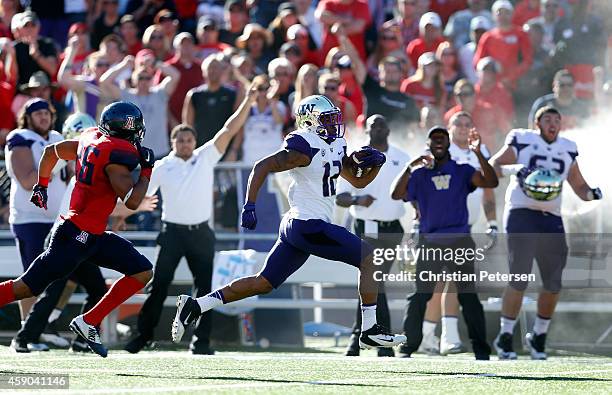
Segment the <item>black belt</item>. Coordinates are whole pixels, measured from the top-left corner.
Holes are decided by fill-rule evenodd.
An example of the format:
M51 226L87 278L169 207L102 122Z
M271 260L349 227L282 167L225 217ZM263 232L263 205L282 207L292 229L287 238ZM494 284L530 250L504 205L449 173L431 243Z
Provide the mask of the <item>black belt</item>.
M386 227L396 226L401 223L400 222L399 220L388 221L370 220L375 222L379 225L378 226L383 228ZM360 219L356 219L357 222L361 222L363 225L365 220Z
M171 228L187 230L191 231L192 230L198 230L202 228L208 227L208 223L209 222L205 221L204 222L197 224L189 225L170 223L172 222L163 222L163 224L169 228Z

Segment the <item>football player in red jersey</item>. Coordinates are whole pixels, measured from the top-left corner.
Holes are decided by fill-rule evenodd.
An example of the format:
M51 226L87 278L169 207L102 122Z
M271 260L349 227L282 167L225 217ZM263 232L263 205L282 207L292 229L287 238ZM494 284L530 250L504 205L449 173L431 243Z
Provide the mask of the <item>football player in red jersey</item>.
M71 320L70 329L83 339L93 351L103 357L107 356L107 350L101 342L98 328L103 318L118 306L142 288L152 278L152 264L127 240L111 232L105 232L107 222L119 196L128 208L135 209L145 196L154 163L154 151L140 145L145 132L144 120L139 108L130 102L116 102L109 105L103 110L98 127L83 132L78 140L67 140L47 146L40 161L37 183L34 187L31 202L40 208L47 209L47 188L51 171L59 159L76 160L76 184L71 198L69 211L64 220L54 231L48 249L36 258L28 270L17 279L0 283L0 307L13 301L41 294L49 284L58 279L66 277L83 261L88 261L124 274L91 310ZM139 179L134 183L131 173L139 164L141 168Z

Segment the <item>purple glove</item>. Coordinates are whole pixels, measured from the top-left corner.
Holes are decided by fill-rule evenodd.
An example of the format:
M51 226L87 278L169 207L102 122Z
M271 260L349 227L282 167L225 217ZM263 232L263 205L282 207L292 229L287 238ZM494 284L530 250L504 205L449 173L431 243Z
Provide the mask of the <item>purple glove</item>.
M357 152L353 153L352 157L357 167L362 169L381 166L385 163L386 159L385 155L379 151L369 146L364 146Z
M257 224L257 218L255 210L255 203L251 203L247 202L243 207L241 218L241 226L247 229L254 230Z

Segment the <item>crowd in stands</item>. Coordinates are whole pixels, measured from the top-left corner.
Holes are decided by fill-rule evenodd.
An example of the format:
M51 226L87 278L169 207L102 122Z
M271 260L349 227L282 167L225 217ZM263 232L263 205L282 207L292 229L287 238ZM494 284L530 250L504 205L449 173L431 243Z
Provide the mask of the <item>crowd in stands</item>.
M253 162L279 148L284 135L293 128L293 106L308 94L325 94L342 110L349 134L362 127L366 116L379 113L387 117L396 136L447 122L454 112L469 111L490 152L497 150L512 127L530 127L537 109L551 103L563 112L564 128L573 128L607 106L612 64L608 60L610 2L586 0L314 0L275 1L271 0L57 0L31 1L26 9L17 0L2 0L0 8L0 146L15 125L24 104L31 96L49 99L57 110L56 130L73 111L85 112L97 119L102 107L117 99L130 100L142 109L147 127L145 142L159 158L170 152L169 131L182 121L196 127L199 146L212 138L241 101L250 82L255 80L260 92L243 132L235 138L223 160Z

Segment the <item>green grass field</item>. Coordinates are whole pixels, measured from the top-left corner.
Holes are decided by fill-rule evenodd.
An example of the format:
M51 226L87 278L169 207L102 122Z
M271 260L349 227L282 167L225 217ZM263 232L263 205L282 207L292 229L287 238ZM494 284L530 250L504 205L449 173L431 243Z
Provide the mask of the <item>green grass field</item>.
M69 374L70 390L20 391L16 393L107 394L136 393L188 394L253 392L286 394L301 393L439 393L522 393L554 394L567 393L612 394L612 359L592 356L557 356L545 361L532 361L523 356L517 361L502 361L475 362L470 354L447 357L431 357L418 355L411 359L376 358L371 350L360 357L342 357L340 347L321 347L300 352L265 352L231 351L219 352L214 356L193 356L183 351L149 351L134 355L119 351L112 351L106 360L93 355L77 355L58 350L45 353L15 354L6 347L0 347L0 377L12 373Z

